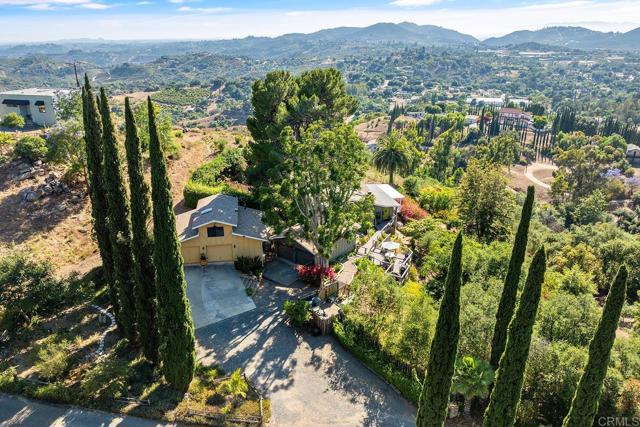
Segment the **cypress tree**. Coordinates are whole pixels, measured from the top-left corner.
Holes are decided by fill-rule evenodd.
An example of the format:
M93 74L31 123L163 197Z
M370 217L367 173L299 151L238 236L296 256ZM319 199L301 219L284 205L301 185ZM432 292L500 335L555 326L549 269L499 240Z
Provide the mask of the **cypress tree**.
M137 327L140 342L145 357L152 362L157 362L159 358L158 348L159 342L157 327L157 307L155 283L155 268L153 264L153 249L147 226L150 219L151 211L149 196L149 187L144 179L141 143L138 137L134 116L127 96L125 100L125 113L126 135L125 144L129 182L131 210L132 244L132 249L135 260L135 300Z
M440 305L438 319L434 336L431 346L427 371L420 396L416 423L418 427L442 427L446 419L452 378L457 351L459 334L459 322L462 246L462 233L459 233L454 244L446 280L444 294Z
M625 300L627 280L627 268L623 265L618 271L610 289L598 326L589 346L589 356L586 366L576 389L569 412L563 422L563 427L580 427L593 425L597 410L602 387L607 371L612 347L614 343L617 326Z
M132 238L131 234L130 211L119 154L117 141L105 90L101 87L100 96L100 108L102 116L104 161L104 184L107 202L109 222L109 229L113 255L114 277L117 286L120 306L120 319L125 336L133 343L136 339L135 311L134 294L135 280L133 274L135 264L131 244Z
M176 231L176 223L170 186L164 156L157 133L153 104L149 97L148 104L150 143L151 179L153 205L154 237L154 262L156 270L156 286L159 310L159 327L161 340L160 353L164 377L171 386L179 390L187 390L193 377L195 366L195 338L189 303L186 296L186 287L182 257Z
M520 401L525 369L530 347L531 337L541 294L541 289L546 268L546 258L544 248L540 248L535 254L529 269L528 275L515 316L509 326L506 348L500 359L496 376L496 380L490 398L490 402L484 417L484 427L511 427L515 424L516 411Z
M529 186L527 190L527 195L522 210L521 217L515 239L508 270L505 280L504 286L498 308L492 341L490 362L494 369L497 368L500 358L503 352L507 337L508 327L515 309L518 288L521 272L521 268L525 258L526 250L528 239L528 233L533 207L535 190L533 186Z
M120 320L118 295L116 286L113 279L113 264L112 247L109 233L107 217L107 202L104 187L103 158L102 149L102 128L99 116L98 104L96 102L87 76L85 74L85 84L82 89L84 135L87 167L88 190L91 202L91 208L93 228L102 262L104 278L108 286L110 298L118 326L122 327Z

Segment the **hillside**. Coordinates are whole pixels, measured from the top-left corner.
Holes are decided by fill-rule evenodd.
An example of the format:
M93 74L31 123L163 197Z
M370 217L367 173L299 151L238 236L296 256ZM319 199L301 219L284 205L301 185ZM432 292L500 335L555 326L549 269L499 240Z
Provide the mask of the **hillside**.
M625 33L603 32L595 31L580 27L549 27L540 30L532 31L528 30L516 31L501 37L495 37L484 40L482 44L487 46L494 47L517 45L525 43L536 43L544 45L583 49L640 50L640 28Z

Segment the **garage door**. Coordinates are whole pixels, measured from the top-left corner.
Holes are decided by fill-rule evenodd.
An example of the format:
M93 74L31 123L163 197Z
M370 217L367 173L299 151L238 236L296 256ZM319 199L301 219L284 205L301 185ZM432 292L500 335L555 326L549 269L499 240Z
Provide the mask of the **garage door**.
M232 245L213 245L211 246L207 246L207 255L208 261L212 262L229 261L233 261L233 256Z
M195 246L196 247L183 247L182 249L182 253L185 265L186 264L195 264L199 263L200 255L199 247Z
M281 242L277 242L277 255L282 258L286 259L292 262L295 262L295 253L294 248Z

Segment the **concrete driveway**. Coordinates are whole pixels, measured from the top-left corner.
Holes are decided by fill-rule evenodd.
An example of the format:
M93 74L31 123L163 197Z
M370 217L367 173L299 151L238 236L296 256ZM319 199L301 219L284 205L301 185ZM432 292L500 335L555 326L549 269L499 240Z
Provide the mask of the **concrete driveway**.
M175 427L174 423L168 423L128 416L120 415L68 406L39 403L19 396L14 396L0 393L0 427L116 427Z
M255 298L257 309L195 330L199 345L198 354L204 364L217 364L227 371L240 367L260 389L264 391L271 401L272 415L271 426L285 427L308 426L415 426L415 409L394 390L339 345L333 337L315 337L298 333L286 324L281 309L284 300L304 290L294 287L277 287L272 284L265 284L258 289Z
M217 265L210 265L204 268L198 267L186 267L185 271L187 286L187 296L190 302L193 320L196 328L204 327L256 308L252 299L246 295L245 288L238 271L230 264L221 264Z

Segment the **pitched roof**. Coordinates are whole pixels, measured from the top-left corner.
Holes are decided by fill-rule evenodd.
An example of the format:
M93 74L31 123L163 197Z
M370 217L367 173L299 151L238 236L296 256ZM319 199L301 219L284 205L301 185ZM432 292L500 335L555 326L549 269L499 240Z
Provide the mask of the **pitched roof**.
M269 231L262 221L263 212L254 209L243 207L239 207L237 198L232 196L217 194L199 200L196 209L181 214L176 216L176 226L178 237L181 242L197 237L199 228L213 223L224 224L232 226L232 233L236 235L266 241L269 239Z
M405 197L387 184L366 184L365 187L367 192L374 196L374 205L380 207L400 207L400 203L397 202L393 196L397 194L398 197L394 197L397 198L403 198Z
M238 226L238 201L236 197L221 194L217 194L199 200L195 212L193 210L192 228L196 229L210 223L220 223L234 226Z

